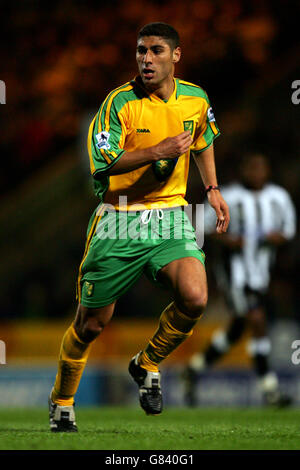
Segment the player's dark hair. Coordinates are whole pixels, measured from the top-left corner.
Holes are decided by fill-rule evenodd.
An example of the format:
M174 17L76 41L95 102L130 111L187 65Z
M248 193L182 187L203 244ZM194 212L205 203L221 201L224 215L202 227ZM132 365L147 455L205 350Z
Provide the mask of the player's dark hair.
M167 41L170 46L172 50L179 46L179 35L177 31L170 25L166 23L160 22L154 22L146 25L139 31L137 40L145 36L156 36L161 37Z

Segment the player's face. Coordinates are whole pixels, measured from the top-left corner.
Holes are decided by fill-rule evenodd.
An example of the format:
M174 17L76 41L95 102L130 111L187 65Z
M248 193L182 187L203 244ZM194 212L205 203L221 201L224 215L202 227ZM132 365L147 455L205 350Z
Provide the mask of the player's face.
M265 184L269 178L270 171L268 163L264 156L260 155L254 155L243 165L242 172L242 176L244 181L252 188L257 190L262 189Z
M136 58L140 75L146 88L153 90L161 86L164 81L172 79L174 72L174 64L178 62L180 58L180 47L176 47L173 51L167 41L160 37L154 36L146 36L139 39L137 45Z

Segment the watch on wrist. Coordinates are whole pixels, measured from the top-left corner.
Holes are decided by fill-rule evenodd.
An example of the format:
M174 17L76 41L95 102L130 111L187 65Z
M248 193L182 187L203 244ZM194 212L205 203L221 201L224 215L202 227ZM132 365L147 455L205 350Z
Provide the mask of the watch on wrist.
M219 186L213 185L208 185L210 186L206 186L205 189L205 193L207 193L211 191L212 190L220 190Z

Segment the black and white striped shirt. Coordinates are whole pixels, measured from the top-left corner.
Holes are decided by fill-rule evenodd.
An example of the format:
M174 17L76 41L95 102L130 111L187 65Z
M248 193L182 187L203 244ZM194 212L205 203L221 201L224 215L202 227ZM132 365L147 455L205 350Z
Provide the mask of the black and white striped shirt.
M222 188L222 194L230 209L230 221L228 233L244 237L244 245L241 252L232 253L227 261L228 269L227 274L229 283L231 288L243 288L247 286L254 290L263 291L268 287L270 280L270 269L275 256L275 249L264 243L265 236L273 232L279 232L288 240L295 236L296 226L296 215L294 205L287 191L283 188L272 183L266 184L262 190L250 190L237 182ZM216 214L208 203L205 208L205 234L215 233ZM224 260L219 260L220 265Z

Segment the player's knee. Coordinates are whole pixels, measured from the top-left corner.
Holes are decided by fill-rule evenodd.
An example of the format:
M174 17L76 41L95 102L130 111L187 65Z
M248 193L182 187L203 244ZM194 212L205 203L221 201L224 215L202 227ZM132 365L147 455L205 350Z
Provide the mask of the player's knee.
M265 322L265 314L263 310L258 308L249 312L248 316L248 320L250 324L250 326L259 326L264 324Z
M252 310L248 315L248 319L249 325L255 335L261 335L265 334L265 327L266 329L265 322L266 324L265 314L263 309L257 308L259 309Z
M101 321L101 320L94 318L90 318L85 321L77 328L77 332L80 339L83 341L88 343L96 339L103 330L105 326Z
M240 339L244 331L246 323L246 321L245 317L234 317L227 331L227 337L229 344L233 344Z
M84 312L79 309L74 324L74 326L80 340L88 343L93 341L103 330L106 324L102 319L96 316L88 316L88 312Z
M178 306L183 313L192 318L199 318L203 313L206 307L207 303L207 292L195 291L190 293L178 302Z

